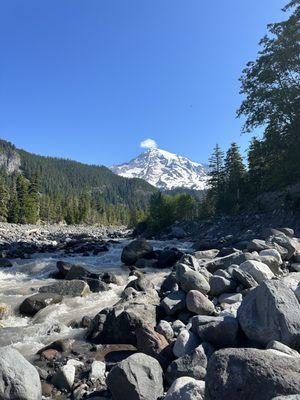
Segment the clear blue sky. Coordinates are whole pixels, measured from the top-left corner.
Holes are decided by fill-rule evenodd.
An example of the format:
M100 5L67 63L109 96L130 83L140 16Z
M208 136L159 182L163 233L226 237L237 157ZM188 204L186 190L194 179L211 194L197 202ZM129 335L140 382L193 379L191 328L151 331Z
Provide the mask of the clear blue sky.
M161 148L187 156L196 161L206 161L217 141L225 150L232 141L237 141L244 150L251 138L247 135L240 136L241 121L235 119L235 111L241 101L238 79L246 62L256 57L259 39L265 34L267 23L286 18L280 10L288 2L279 0L218 0L214 1L194 0L1 0L0 5L0 137L11 141L19 147L36 153L70 158L84 162L108 165L129 160L140 152L139 143L146 138L153 138Z

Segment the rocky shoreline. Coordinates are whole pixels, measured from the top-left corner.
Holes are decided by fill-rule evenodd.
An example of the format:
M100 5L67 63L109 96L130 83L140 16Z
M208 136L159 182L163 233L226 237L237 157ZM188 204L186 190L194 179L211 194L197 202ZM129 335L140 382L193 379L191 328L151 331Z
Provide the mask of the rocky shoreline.
M74 225L30 225L12 224L0 222L0 258L25 258L35 253L40 253L61 251L83 253L92 251L96 252L98 247L104 244L104 239L115 239L129 237L132 231L125 227L114 226L110 227Z
M113 305L100 310L94 317L85 316L79 321L73 321L73 328L86 331L83 338L61 339L40 348L30 363L15 349L9 346L0 348L0 399L30 400L50 399L131 400L285 400L300 399L300 241L291 228L265 230L265 236L241 241L238 249L221 243L214 248L204 249L197 243L194 250L182 251L175 247L156 250L144 239L133 240L122 249L121 261L128 269L126 285L112 273L104 272L97 274L80 265L58 261L53 283L42 287L20 305L20 313L30 318L65 297L84 297L91 292L100 293L109 292L115 285L120 288L120 299ZM86 251L95 252L93 246Z

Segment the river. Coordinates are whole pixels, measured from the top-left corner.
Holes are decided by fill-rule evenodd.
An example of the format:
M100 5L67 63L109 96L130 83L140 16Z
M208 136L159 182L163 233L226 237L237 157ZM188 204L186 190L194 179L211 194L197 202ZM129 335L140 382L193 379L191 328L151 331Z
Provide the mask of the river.
M42 347L58 339L65 338L84 338L85 329L74 329L69 325L73 321L80 321L83 316L94 316L103 308L111 306L119 300L119 296L128 280L128 269L122 265L120 260L123 247L127 244L129 240L122 240L114 243L109 242L109 251L95 256L74 256L63 253L37 254L30 259L24 260L14 260L13 267L0 269L0 283L1 287L0 300L0 305L8 306L10 313L1 320L0 337L0 346L10 345L18 349L23 355L29 359ZM25 298L37 292L40 287L56 282L56 279L49 278L49 274L56 271L56 263L59 259L75 264L79 264L93 272L111 271L120 277L124 284L123 286L111 285L111 289L105 292L93 293L85 297L64 297L62 303L51 305L38 312L33 318L21 316L18 311L19 306ZM189 251L191 243L185 243L174 240L172 241L150 241L154 249L158 250L167 247L175 247L181 250ZM162 274L167 274L166 270L146 271L153 276L154 284Z

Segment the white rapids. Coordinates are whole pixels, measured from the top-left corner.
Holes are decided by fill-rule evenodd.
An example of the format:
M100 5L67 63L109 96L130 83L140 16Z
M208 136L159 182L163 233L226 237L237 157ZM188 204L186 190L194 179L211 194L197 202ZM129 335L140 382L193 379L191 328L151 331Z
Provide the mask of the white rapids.
M62 260L81 265L93 272L98 272L108 271L113 272L123 279L124 285L128 282L128 269L123 266L120 261L122 249L128 243L127 239L120 242L109 244L109 251L95 256L68 256L63 253L45 254L36 254L33 258L26 260L15 260L13 267L0 270L0 306L4 305L9 308L9 314L0 321L0 347L10 345L18 349L25 357L30 358L42 347L58 339L65 338L84 338L85 329L74 329L69 325L73 321L80 321L83 316L93 316L103 309L116 303L124 286L110 285L111 289L105 292L93 293L86 297L64 297L63 303L51 305L40 311L32 318L21 316L18 311L19 306L26 297L38 292L38 288L55 282L55 279L49 278L49 274L56 271L56 261ZM183 243L175 240L166 242L158 241L150 242L156 250L168 247L176 247L183 250L188 250L192 243ZM149 272L157 275L166 274L166 270L156 270L156 272Z

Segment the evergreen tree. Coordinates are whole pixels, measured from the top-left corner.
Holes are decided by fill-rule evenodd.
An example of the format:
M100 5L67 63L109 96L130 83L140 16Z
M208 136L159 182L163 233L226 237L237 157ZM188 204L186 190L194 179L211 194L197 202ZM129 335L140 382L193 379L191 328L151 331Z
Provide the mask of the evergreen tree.
M268 28L269 32L260 42L261 49L256 60L248 63L241 78L241 92L245 97L238 111L238 116L245 116L244 131L249 132L261 125L264 129L263 146L265 150L266 163L264 170L264 190L273 189L293 183L300 180L300 165L299 161L300 145L300 137L299 133L300 119L300 62L299 58L300 50L300 0L292 0L283 10L292 12L286 21L270 24Z
M246 173L245 167L243 163L243 160L238 147L236 143L232 143L229 149L226 154L225 161L224 171L225 181L225 196L224 205L226 210L233 212L239 211L243 193L245 181Z
M206 201L211 201L213 209L219 209L221 205L223 199L224 189L224 183L225 179L224 172L224 154L218 144L214 148L212 155L209 160L210 177L209 182L209 195Z
M18 219L18 223L28 223L28 215L29 217L31 211L31 207L29 195L29 184L27 179L21 174L20 173L17 179L17 190L18 204L19 212Z
M8 214L8 195L9 197L7 186L4 178L1 174L0 176L0 220L5 221L6 221Z

